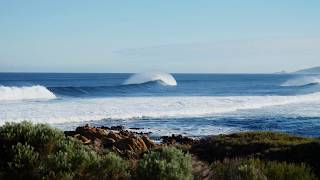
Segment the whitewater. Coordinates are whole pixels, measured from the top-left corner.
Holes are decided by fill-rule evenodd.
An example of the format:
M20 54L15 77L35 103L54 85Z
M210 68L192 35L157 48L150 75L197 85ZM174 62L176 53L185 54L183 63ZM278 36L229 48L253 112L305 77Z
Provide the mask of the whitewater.
M46 100L51 99L55 99L56 97L54 94L45 87L38 85L34 86L26 87L14 87L0 86L0 101L17 100L36 100L34 99L42 100L40 99Z
M19 122L25 120L30 120L34 122L61 123L75 121L74 122L107 119L123 119L146 118L167 118L198 117L214 115L216 114L248 109L255 109L270 106L284 105L293 103L314 102L320 101L320 93L296 96L243 96L221 97L204 96L190 97L130 97L112 98L84 99L63 101L39 102L31 102L3 104L0 105L0 122L10 121Z

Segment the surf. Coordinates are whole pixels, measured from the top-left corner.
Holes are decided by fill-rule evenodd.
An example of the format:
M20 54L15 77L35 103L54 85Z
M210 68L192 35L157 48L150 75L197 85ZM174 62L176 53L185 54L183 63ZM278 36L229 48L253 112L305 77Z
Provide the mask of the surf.
M46 87L38 85L34 85L36 86L25 86L21 87L13 86L0 86L0 101L4 101L21 100L41 100L41 99L45 100L54 99L56 98L55 94L48 90Z
M150 82L159 82L164 85L172 86L176 86L177 85L177 81L175 79L171 74L167 73L154 73L151 72L147 73L138 73L131 76L122 84L125 85L133 85L142 84Z
M281 86L286 87L299 87L303 86L318 85L320 84L320 78L315 76L305 76L301 77L298 77L291 79L288 80L282 84L281 85Z
M279 106L293 104L316 102L320 101L320 93L315 93L311 94L290 96L227 96L223 97L213 96L188 96L156 97L116 97L104 98L82 99L76 99L64 101L50 101L32 102L8 104L0 104L1 108L0 117L0 123L7 121L12 121L16 122L28 119L34 122L40 122L45 121L49 123L82 122L85 121L109 119L120 120L146 118L156 118L160 119L165 118L205 117L212 117L216 115L238 111L258 109L274 106ZM29 112L22 114L19 112Z

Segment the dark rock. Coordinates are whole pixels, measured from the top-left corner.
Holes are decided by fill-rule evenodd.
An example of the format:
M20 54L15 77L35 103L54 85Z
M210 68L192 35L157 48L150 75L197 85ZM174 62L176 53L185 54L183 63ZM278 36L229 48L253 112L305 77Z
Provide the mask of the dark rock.
M111 138L102 138L101 140L103 144L104 147L109 148L107 147L112 147L116 141L117 140L115 140Z
M144 128L136 128L132 127L128 129L135 130L142 130Z
M182 144L191 145L195 143L196 142L198 141L188 137L184 137L181 135L176 135L172 134L172 136L163 136L159 139L162 139L162 143L165 144L169 145L170 144L177 144L175 143Z
M111 129L112 130L121 131L125 129L125 127L123 126L111 126L110 130Z
M65 136L72 136L72 137L77 134L76 133L75 131L64 131Z

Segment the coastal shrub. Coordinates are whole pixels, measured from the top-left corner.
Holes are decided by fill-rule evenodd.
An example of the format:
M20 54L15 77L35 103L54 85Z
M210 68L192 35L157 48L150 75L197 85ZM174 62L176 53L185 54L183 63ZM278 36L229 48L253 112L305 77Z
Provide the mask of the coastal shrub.
M191 156L188 154L184 154L182 151L175 148L166 147L159 151L153 151L149 153L144 155L142 160L139 161L136 171L136 179L155 180L184 180L193 179L192 172L192 167Z
M317 179L315 175L311 170L310 167L309 167L304 164L300 164L298 165L290 163L284 162L280 162L270 161L263 163L259 161L257 161L264 173L268 178L270 180L277 180L281 179L286 180L315 180Z
M7 163L9 167L7 170L13 174L16 174L17 177L24 177L28 176L30 177L34 176L36 169L36 165L39 157L39 153L35 152L33 147L27 144L23 144L19 143L17 145L13 146L12 147L12 160Z
M216 160L222 160L226 158L231 158L251 156L258 155L263 155L275 150L283 150L302 144L310 143L318 140L310 138L306 138L294 136L287 135L282 133L262 132L246 132L242 133L239 133L227 135L223 135L213 136L200 140L200 142L192 146L191 151L192 153L197 154L200 158L209 162L212 162Z
M320 140L315 138L307 138L289 135L288 134L268 132L243 132L245 133L240 133L225 135L211 136L200 141L192 146L190 152L198 156L202 160L211 163L217 160L223 161L226 158L232 159L237 158L257 158L269 161L284 161L297 164L304 163L310 166L319 178L320 176Z
M212 164L213 179L221 180L219 179L228 180L317 180L316 176L312 172L310 168L303 164L292 164L284 162L269 161L265 161L250 159L252 160L235 159L229 160L231 159L226 159L223 161L217 161Z
M3 179L84 179L89 169L93 170L92 166L98 168L100 173L105 173L103 176L111 179L127 173L123 170L125 167L121 158L113 154L108 155L105 157L100 156L94 151L87 146L83 145L83 143L73 138L67 137L60 131L43 124L33 124L29 122L23 122L21 123L6 123L4 126L0 127L0 178ZM91 174L92 177L96 175Z
M223 161L217 161L212 164L212 169L213 179L222 180L267 180L267 178L259 168L258 168L253 164L248 161L238 159L228 160L230 159L226 159Z
M54 151L48 155L46 160L42 162L43 172L45 175L49 174L54 175L60 179L61 176L69 175L74 176L82 173L85 168L96 162L100 160L100 157L92 150L89 147L85 146L80 142L71 138L67 138L60 141L55 144Z
M129 177L129 174L127 165L124 160L115 154L113 153L108 153L105 157L89 166L85 171L85 178L88 179L94 179L98 180L103 179L108 179L112 180L125 179Z

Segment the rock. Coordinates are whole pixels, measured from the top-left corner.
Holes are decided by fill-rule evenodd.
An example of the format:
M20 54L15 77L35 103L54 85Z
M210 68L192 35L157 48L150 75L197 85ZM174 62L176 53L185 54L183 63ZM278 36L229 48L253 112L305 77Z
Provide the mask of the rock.
M65 136L72 136L72 137L76 135L76 132L74 131L64 131Z
M107 147L112 147L116 141L117 140L115 140L111 138L102 138L102 140L101 140L104 147L109 148Z
M111 131L104 137L112 139L116 141L122 139L122 137L114 132Z
M143 151L143 152L148 150L147 146L146 145L142 139L143 138L137 137L128 137L130 138L125 138L118 141L113 145L120 150L125 151Z
M135 130L142 130L144 128L136 128L132 127L128 129Z
M92 144L95 151L98 152L102 152L103 151L103 147L102 142L100 139L96 139L92 142L94 143Z
M99 128L91 127L87 124L85 126L81 127L77 127L75 132L92 140L93 140L97 138L101 138L109 133L104 129Z
M111 129L112 130L121 131L125 129L125 127L123 126L111 126L110 130Z
M95 128L98 136L101 137L102 137L108 134L109 133L105 130L100 128Z
M75 134L77 135L74 135L74 139L75 138L81 141L85 144L87 144L91 143L91 140L79 134Z
M140 156L142 152L148 151L148 150L157 146L153 141L149 139L145 133L141 133L124 130L126 128L123 126L112 126L111 128L105 127L97 128L99 127L92 127L87 124L81 127L77 127L75 131L68 131L64 133L68 136L72 135L71 136L82 141L84 144L89 145L96 151L103 154L105 152L105 148L112 150L122 156L131 157L135 158Z
M143 140L148 149L154 148L156 145L155 143L146 136L142 136L142 140Z
M175 143L184 144L191 145L195 143L196 142L198 141L188 137L184 137L181 135L176 135L172 134L172 136L163 136L159 139L162 139L162 143L165 144L177 144Z

